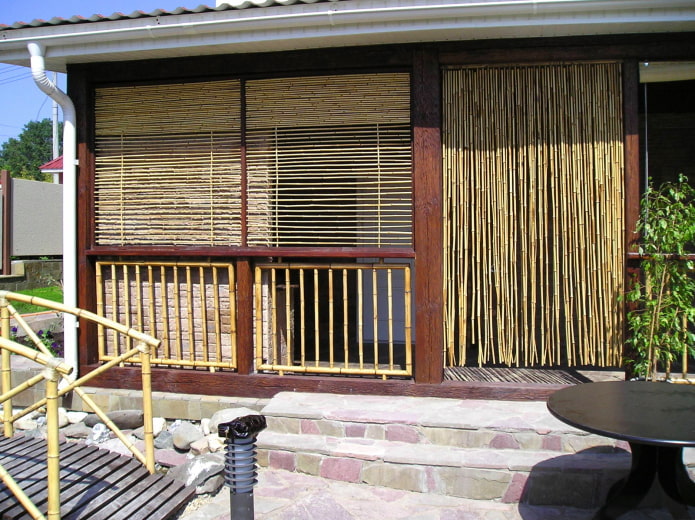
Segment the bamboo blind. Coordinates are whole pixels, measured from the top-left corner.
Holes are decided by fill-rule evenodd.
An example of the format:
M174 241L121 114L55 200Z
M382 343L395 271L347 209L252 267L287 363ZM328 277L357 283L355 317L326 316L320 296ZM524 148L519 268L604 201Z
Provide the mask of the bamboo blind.
M384 263L368 263L338 264L313 263L309 264L291 263L258 264L255 270L255 317L256 367L259 371L330 374L370 375L385 377L412 377L412 316L411 271L410 264Z
M97 245L240 245L241 188L240 147L241 124L240 107L240 82L236 80L214 82L96 88L95 231Z
M410 87L408 74L359 74L353 75L266 79L247 82L247 159L249 179L249 245L266 246L412 246Z
M188 367L205 367L209 369L236 367L236 310L235 277L233 264L200 262L143 262L99 261L96 265L97 299L97 314L140 330L161 340L161 345L153 354L152 364ZM133 347L129 338L119 336L101 327L99 333L99 351L100 361L112 360Z
M612 63L494 67L454 67L444 70L444 129L445 319L448 365L466 365L468 349L477 353L477 364L496 363L518 366L580 365L611 366L620 365L624 315L617 297L623 292L623 139L620 64Z

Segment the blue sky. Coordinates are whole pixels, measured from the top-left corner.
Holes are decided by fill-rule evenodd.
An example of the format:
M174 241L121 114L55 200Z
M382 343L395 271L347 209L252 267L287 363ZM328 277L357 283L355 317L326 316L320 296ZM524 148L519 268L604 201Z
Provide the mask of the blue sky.
M54 17L68 18L75 15L88 17L94 14L110 15L115 12L130 13L137 10L148 12L157 9L172 10L180 6L192 8L201 4L214 5L215 0L43 0L0 0L0 24L11 25L17 21L28 22L36 18L47 20ZM0 145L10 138L20 134L25 124L29 121L52 117L52 101L39 91L31 78L29 69L0 63ZM59 87L65 91L65 78L59 74L58 81ZM52 72L48 77L53 78Z

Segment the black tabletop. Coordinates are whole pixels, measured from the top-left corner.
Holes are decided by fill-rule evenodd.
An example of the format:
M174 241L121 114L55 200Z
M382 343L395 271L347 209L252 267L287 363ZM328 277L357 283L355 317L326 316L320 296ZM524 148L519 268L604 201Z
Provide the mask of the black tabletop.
M687 446L695 446L695 385L665 383L661 382L627 382L617 381L580 384L560 390L552 395L548 401L548 408L553 415L564 422L585 431L617 439L654 445Z

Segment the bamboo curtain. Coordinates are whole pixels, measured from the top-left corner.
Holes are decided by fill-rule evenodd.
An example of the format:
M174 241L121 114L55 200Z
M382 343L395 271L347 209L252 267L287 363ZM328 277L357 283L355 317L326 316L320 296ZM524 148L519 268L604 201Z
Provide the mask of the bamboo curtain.
M241 130L240 103L240 82L236 80L195 83L96 88L95 228L97 245L240 245L241 192L240 141Z
M247 122L247 158L249 181L249 246L348 246L357 247L412 246L410 92L409 74L386 73L266 79L246 82Z
M445 254L445 326L447 362L450 366L468 364L474 355L478 364L504 364L514 366L584 365L613 366L620 364L623 326L621 305L617 299L623 290L623 148L621 70L618 63L593 63L495 67L453 67L443 71L444 88Z

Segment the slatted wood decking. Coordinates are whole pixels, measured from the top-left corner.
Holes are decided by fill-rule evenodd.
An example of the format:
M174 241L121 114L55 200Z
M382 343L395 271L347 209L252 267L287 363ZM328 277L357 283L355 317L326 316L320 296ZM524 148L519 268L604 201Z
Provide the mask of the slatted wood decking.
M63 520L89 519L94 520L163 520L171 517L193 497L195 486L186 487L183 483L161 474L151 474L135 459L102 449L80 443L63 443L60 450L61 516ZM19 435L0 440L0 463L12 476L42 512L46 514L47 489L46 480L47 468L46 459L47 447L45 441ZM31 518L8 489L0 483L0 513L3 520Z

